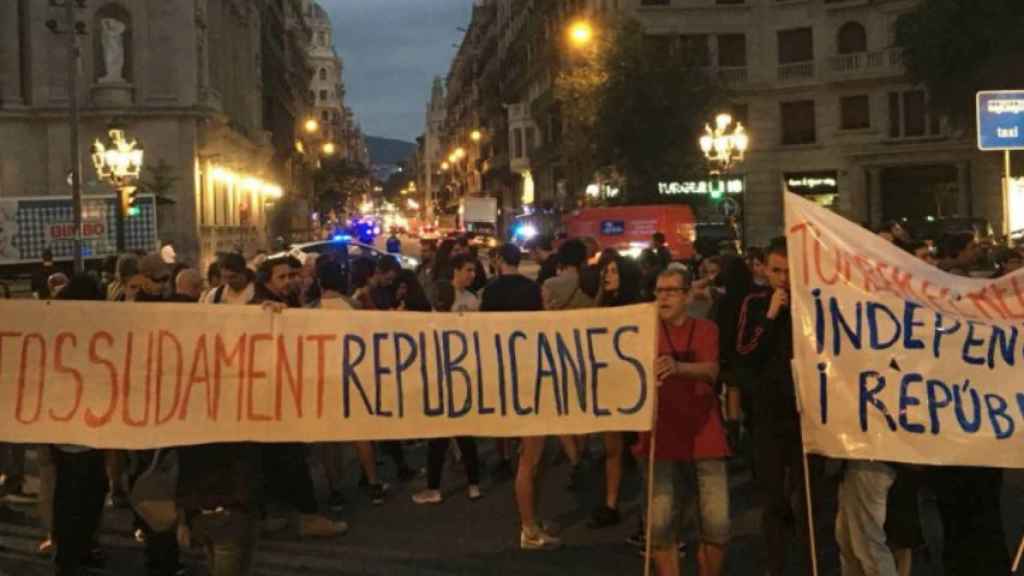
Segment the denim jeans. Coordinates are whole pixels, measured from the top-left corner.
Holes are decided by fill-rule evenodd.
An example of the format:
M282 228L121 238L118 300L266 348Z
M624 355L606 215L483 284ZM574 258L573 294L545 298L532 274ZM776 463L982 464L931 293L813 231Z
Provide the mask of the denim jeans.
M653 498L651 511L652 531L652 547L657 548L668 548L678 541L683 520L693 514L698 520L700 538L702 542L723 546L728 543L730 535L730 521L727 465L725 460L700 460L696 461L656 461L654 465ZM645 474L648 465L644 465Z
M839 510L836 520L836 536L840 551L842 576L896 576L897 572L894 558L887 544L885 527L888 493L896 478L896 471L890 465L880 462L855 460L847 462L845 474L839 489Z

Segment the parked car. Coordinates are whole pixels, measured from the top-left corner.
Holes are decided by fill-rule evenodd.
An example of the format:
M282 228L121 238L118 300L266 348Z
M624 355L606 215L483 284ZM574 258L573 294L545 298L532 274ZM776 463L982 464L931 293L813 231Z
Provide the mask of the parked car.
M414 270L419 266L419 260L413 257L397 254L388 254L372 246L351 240L349 237L340 235L330 240L317 241L292 245L286 250L269 256L269 258L283 257L290 255L304 260L305 255L312 254L331 257L342 266L343 272L346 276L350 274L351 262L361 258L369 259L375 262L382 257L388 257L397 258L403 269Z

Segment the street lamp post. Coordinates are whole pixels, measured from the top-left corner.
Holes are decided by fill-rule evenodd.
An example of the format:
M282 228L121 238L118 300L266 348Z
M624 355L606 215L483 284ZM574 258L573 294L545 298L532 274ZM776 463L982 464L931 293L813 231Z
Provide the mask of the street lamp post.
M725 193L726 181L725 175L738 163L742 162L749 147L749 136L741 123L736 122L734 127L730 129L733 124L733 118L728 114L719 114L715 119L715 126L713 130L710 125L705 125L705 132L699 139L699 145L705 157L711 166L710 175L718 179L718 189L709 191L712 198ZM745 230L736 232L742 242ZM735 227L736 222L734 217L733 223Z
M137 186L143 162L143 147L135 140L128 141L122 129L111 129L108 133L110 141L108 146L97 139L92 146L92 158L99 180L111 184L117 191L117 199L115 203L115 227L117 252L122 253L126 250L125 217L133 201L133 195Z

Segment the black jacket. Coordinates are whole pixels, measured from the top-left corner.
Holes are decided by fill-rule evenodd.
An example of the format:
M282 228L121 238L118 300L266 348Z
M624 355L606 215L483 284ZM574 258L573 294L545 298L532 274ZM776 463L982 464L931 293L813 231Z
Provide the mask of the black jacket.
M543 310L543 304L541 290L538 284L520 274L497 275L483 290L480 311L536 311Z
M790 309L784 307L774 319L767 318L772 292L753 293L745 299L741 309L738 328L737 351L739 359L750 373L755 374L754 389L754 416L769 425L798 426L794 383L791 365L793 357L793 339Z

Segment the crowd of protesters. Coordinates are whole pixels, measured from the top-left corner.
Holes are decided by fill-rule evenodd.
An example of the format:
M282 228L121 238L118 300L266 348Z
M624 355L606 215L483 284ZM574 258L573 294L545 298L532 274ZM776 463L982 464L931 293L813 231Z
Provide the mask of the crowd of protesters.
M406 271L390 256L341 262L329 254L246 259L239 254L222 254L205 272L177 262L173 250L108 259L100 277L58 273L49 253L32 282L38 299L151 303L158 302L261 306L273 312L302 307L339 311L392 310L455 314L615 307L653 301L659 315L656 374L659 381L656 428L653 434L602 433L604 498L587 523L594 530L620 524L619 498L624 472L633 465L646 475L654 438L651 500L652 546L658 575L679 575L683 540L697 541L695 552L702 576L722 574L730 537L730 458L751 469L762 509L763 573L778 576L791 564L810 574L810 519L814 520L822 573L829 573L827 551L837 549L842 575L909 576L913 551L924 545L918 506L925 497L936 504L944 529L943 559L947 574L1008 574L1000 505L1001 470L985 468L907 466L884 462L832 461L810 456L806 475L791 363L793 351L786 240L738 254L723 254L684 264L673 261L662 234L655 234L650 248L634 259L600 248L591 238L538 238L527 249L539 268L536 281L519 272L523 250L509 243L491 251L486 265L466 239L447 239L434 249L425 247L420 268ZM150 515L137 513L135 538L144 543L150 576L183 574L180 547L195 545L205 550L212 575L251 575L256 544L261 535L291 526L304 538L343 535L348 525L322 510L316 498L310 462L323 466L329 491L326 509L335 514L344 508L344 443L272 444L232 443L147 451L101 451L79 446L43 446L39 456L48 510L43 515L51 536L41 547L54 552L58 575L69 576L104 560L95 538L107 495L114 507L132 506L139 479L171 462L177 470L176 511L170 526L154 526ZM354 442L364 493L374 505L383 502L391 487L381 479L378 450L394 462L394 479L405 484L425 475L425 488L411 495L417 505L442 505L445 461L461 462L469 500L482 499L481 477L485 473L476 438L462 437L429 440L426 471L408 466L403 442ZM514 478L521 549L556 550L562 541L537 504L547 438L493 440L499 461L492 474ZM894 224L876 231L914 255L958 274L975 274L979 262L996 262L1000 274L1021 268L1021 251L987 252L970 237L951 237L935 250ZM4 496L24 496L24 446L0 445L0 490ZM587 437L563 436L557 442L570 466L568 490L578 490L584 481ZM813 510L805 510L804 477L812 482ZM644 518L629 543L645 547Z

